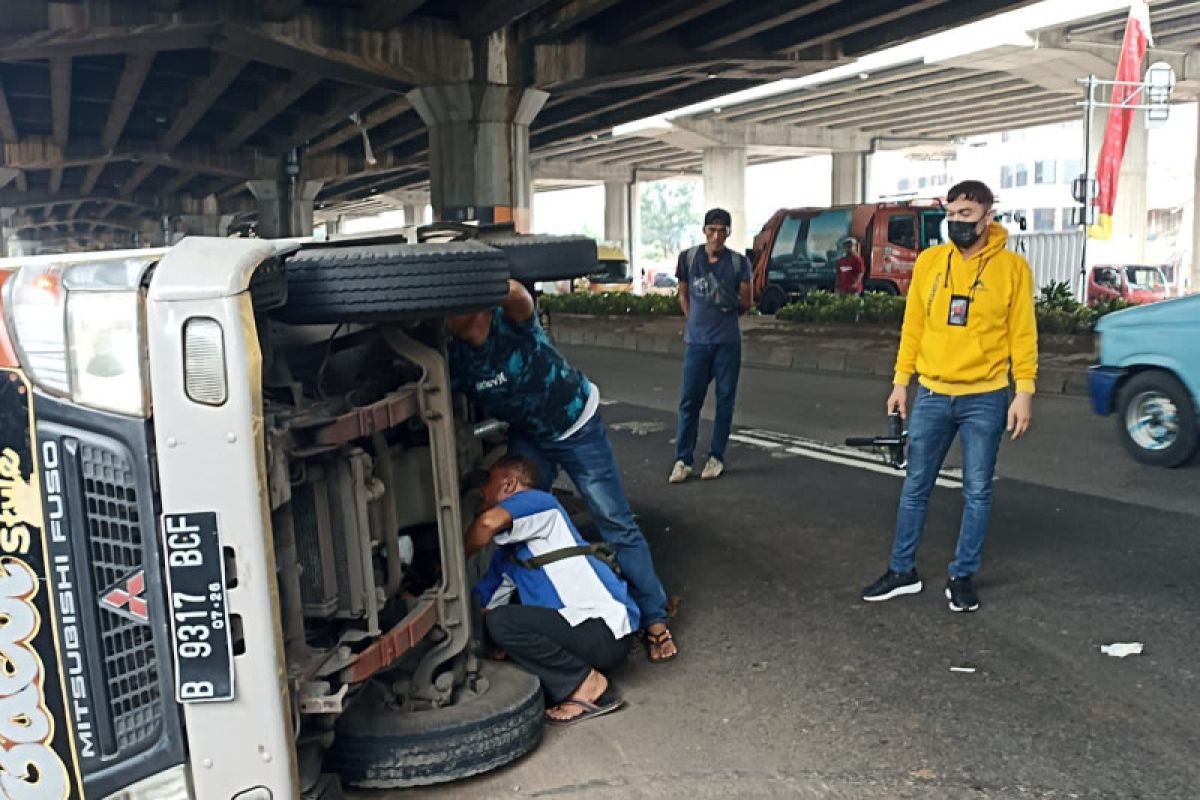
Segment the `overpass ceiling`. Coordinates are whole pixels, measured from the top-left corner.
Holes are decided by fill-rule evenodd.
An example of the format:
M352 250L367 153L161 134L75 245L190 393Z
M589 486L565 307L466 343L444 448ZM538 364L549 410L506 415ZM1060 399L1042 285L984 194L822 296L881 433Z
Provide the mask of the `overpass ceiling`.
M287 152L297 147L325 185L319 200L331 203L428 180L425 127L403 97L414 86L470 78L472 45L484 36L505 36L519 44L531 82L552 95L531 128L531 147L539 154L605 134L615 125L777 79L801 76L901 42L1032 3L1028 0L665 0L258 0L253 3L199 0L29 0L5 3L0 28L0 207L18 210L14 223L45 239L114 238L162 214L213 210L199 200L214 195L222 212L254 212L245 181L276 178ZM359 128L347 119L356 112L369 134L379 163L365 163ZM697 161L686 152L662 152L662 166L694 170Z
M1150 7L1152 32L1156 48L1187 52L1200 49L1200 3L1195 0L1152 0ZM1127 14L1123 12L1106 15L1093 20L1066 27L1066 36L1069 41L1119 45L1123 38Z
M1010 129L1082 119L1082 90L1075 81L1091 73L1111 77L1128 12L1102 16L1053 31L1061 36L1052 47L1000 47L939 62L903 64L699 114L690 118L741 125L783 125L845 132L847 139L864 132L884 150L925 140L944 141ZM625 166L634 170L677 169L685 173L700 171L701 151L672 143L672 135L648 131L641 135L585 137L541 147L534 154L550 172L562 172L564 162L574 162L587 169L602 170ZM1200 49L1200 0L1160 0L1151 4L1152 26L1157 50L1187 53ZM760 162L796 157L804 153L772 154L750 149L749 158ZM1098 54L1094 44L1116 46Z

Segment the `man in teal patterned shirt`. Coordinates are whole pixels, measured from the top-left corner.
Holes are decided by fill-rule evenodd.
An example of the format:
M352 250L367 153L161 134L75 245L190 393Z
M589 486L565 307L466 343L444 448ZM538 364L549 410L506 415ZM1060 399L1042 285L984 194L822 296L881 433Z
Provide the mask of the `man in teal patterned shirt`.
M633 516L621 484L619 470L599 409L599 390L554 348L537 318L533 298L520 283L510 280L508 299L497 309L449 317L446 324L454 339L449 350L452 387L477 401L484 413L508 423L510 429L509 452L530 458L539 468L539 489L549 491L559 467L565 470L588 505L602 537L613 547L623 574L640 609L651 662L672 660L679 652L667 627L667 596L653 566L649 547Z

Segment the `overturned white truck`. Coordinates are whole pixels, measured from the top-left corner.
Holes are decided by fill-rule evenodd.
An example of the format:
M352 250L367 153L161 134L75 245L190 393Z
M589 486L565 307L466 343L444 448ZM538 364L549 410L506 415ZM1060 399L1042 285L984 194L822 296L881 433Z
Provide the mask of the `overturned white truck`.
M11 798L340 798L342 786L399 787L451 780L497 767L528 751L540 738L543 705L536 679L510 666L480 660L473 650L468 570L461 541L480 472L503 448L503 426L479 417L448 385L443 316L500 303L510 276L527 282L578 277L596 269L595 243L585 238L527 237L459 228L451 242L407 244L392 240L315 244L265 240L188 238L168 250L50 256L0 262L4 323L0 328L0 592L0 737L0 788Z

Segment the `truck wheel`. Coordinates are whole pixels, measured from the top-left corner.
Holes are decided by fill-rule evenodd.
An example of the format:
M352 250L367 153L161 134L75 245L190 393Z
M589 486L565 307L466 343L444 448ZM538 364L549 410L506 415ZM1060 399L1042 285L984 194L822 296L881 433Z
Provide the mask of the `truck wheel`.
M596 242L584 236L517 235L493 237L486 236L481 240L488 245L501 250L507 257L511 277L522 282L551 281L574 279L594 273L598 267Z
M762 313L766 315L775 315L787 302L787 297L783 290L775 286L769 286L764 291L759 303L759 308Z
M871 292L884 294L890 296L899 296L900 292L898 287L890 281L882 280L868 280L865 285L864 292Z
M508 296L508 265L503 253L477 242L454 242L433 244L396 244L302 250L287 260L288 301L276 314L285 321L304 325L348 322L380 322L435 317L478 310L498 305Z
M390 695L378 684L367 685L338 721L334 746L327 757L326 768L338 773L345 782L354 787L388 789L428 785L461 779L495 769L525 754L540 742L543 725L543 695L537 678L511 664L483 661L480 675L486 679L487 690L455 705L426 711L400 712L390 700Z
M1174 375L1162 370L1152 370L1136 374L1121 388L1118 399L1117 425L1123 443L1134 458L1141 463L1172 468L1183 465L1194 455L1200 442L1196 409L1188 391Z

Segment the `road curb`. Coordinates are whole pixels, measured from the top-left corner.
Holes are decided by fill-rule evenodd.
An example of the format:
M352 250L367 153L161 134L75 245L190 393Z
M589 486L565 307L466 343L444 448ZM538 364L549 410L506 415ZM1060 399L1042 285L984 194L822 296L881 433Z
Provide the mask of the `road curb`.
M809 373L830 373L858 377L890 378L893 374L894 354L882 354L843 349L802 348L787 344L772 344L761 342L743 342L742 365L749 367L792 370ZM563 315L552 320L551 335L555 343L683 357L684 345L680 336L641 331L613 330L611 320L573 315ZM1039 369L1038 393L1053 395L1087 396L1087 370L1083 368L1067 368L1048 366Z

